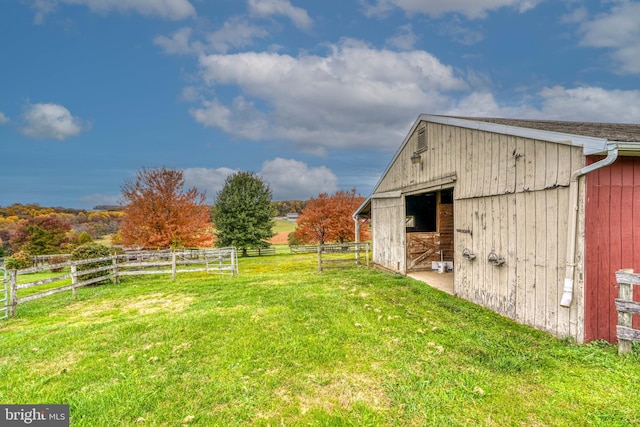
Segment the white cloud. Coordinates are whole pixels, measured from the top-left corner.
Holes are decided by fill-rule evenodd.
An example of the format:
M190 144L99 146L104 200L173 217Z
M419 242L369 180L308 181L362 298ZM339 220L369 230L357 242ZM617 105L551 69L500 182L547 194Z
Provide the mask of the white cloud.
M580 87L569 89L559 86L547 88L538 93L542 100L541 112L544 117L560 120L572 120L619 123L637 123L640 116L640 90L607 90L597 87Z
M198 54L202 52L204 48L201 43L191 41L192 29L187 27L184 27L174 32L169 36L156 36L153 41L157 45L161 47L166 54Z
M221 190L224 185L226 177L238 171L228 168L222 167L217 169L201 168L188 168L183 170L185 184L185 188L189 189L194 187L200 191L206 193L207 199L207 203L212 204L214 203L217 193Z
M611 67L611 71L625 73L640 73L640 2L617 2L609 13L598 16L594 19L581 24L579 31L582 36L581 45L591 47L604 48L612 50L611 56L617 64Z
M544 0L361 0L366 16L384 15L395 8L399 8L410 14L421 13L437 17L447 13L458 13L464 15L470 19L486 18L488 12L496 10L503 7L511 7L516 9L521 13L528 11Z
M231 48L240 48L251 45L255 38L265 38L269 33L264 29L248 22L244 19L235 17L230 19L224 23L222 27L216 31L209 33L206 37L209 45L214 52L226 53Z
M504 106L498 104L491 93L485 92L472 94L460 100L456 107L449 110L445 114L481 117L500 117L551 120L581 121L623 123L636 123L640 114L640 90L607 90L597 87L587 87L567 88L560 86L556 86L543 89L534 97L519 105ZM534 103L539 106L534 107Z
M265 29L254 25L241 18L236 17L228 20L218 30L204 33L194 34L194 29L186 27L180 29L167 36L159 35L154 38L154 43L162 48L165 53L181 55L189 54L224 53L233 48L241 48L253 44L254 39L267 37L268 33ZM197 36L204 41L197 40L196 36Z
M411 24L407 24L399 28L398 33L394 36L386 40L387 44L400 50L413 50L419 38L414 34Z
M34 138L40 138L64 140L69 137L78 135L81 131L89 129L90 125L83 123L81 119L72 115L68 109L61 105L49 103L43 104L28 104L22 117L24 124L20 131L26 136Z
M291 159L277 158L263 163L260 174L269 185L273 193L274 200L305 200L316 196L321 193L334 193L338 188L338 180L335 174L328 168L324 166L310 168L306 163Z
M309 167L306 163L291 159L277 158L263 162L261 171L257 172L271 188L274 200L292 200L296 199L303 200L313 197L323 192L334 193L338 188L338 179L330 169L324 166L316 167ZM228 176L238 171L233 169L223 167L218 169L200 168L190 168L183 170L186 188L194 187L207 194L207 203L213 204L218 193L222 188Z
M253 15L266 17L274 15L282 15L288 17L298 29L309 29L312 25L312 21L308 14L304 9L293 6L289 0L249 0L249 10Z
M6 124L9 123L10 120L4 113L0 112L0 125Z
M204 101L201 108L192 109L191 113L197 122L222 129L232 134L255 139L281 139L292 141L301 148L320 153L327 147L380 146L394 144L398 136L398 123L406 123L422 111L439 111L449 106L450 98L443 93L467 89L466 82L458 77L452 67L445 66L432 55L423 51L395 52L387 50L375 50L357 41L345 40L333 46L327 56L303 55L296 57L281 54L248 52L229 55L211 55L199 57L203 81L213 86L224 85L237 86L243 94L229 106L223 105L220 100ZM254 103L267 106L267 112L259 112Z
M114 11L125 13L133 12L146 16L155 16L166 19L175 20L181 20L195 15L196 11L192 4L187 0L35 0L31 7L35 10L36 14L34 19L36 23L41 23L48 14L53 13L59 4L76 5L82 5L87 7L93 12L104 13Z

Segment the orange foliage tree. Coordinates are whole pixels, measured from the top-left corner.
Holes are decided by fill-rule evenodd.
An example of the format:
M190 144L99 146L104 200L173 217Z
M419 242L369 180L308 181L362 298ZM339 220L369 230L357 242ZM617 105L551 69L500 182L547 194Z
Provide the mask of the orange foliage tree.
M205 205L205 195L194 188L184 192L184 180L182 171L162 167L157 169L143 169L138 172L136 180L127 182L122 188L122 195L126 205L124 218L120 227L119 237L123 245L128 246L137 245L155 248L212 246L213 242L213 234L209 207Z
M317 243L322 244L330 242L336 242L341 243L355 240L355 225L352 215L365 199L353 189L349 191L337 191L333 196L323 193L316 198L308 200L298 219L295 234L296 239L303 243ZM362 240L368 240L368 227L365 223L361 228L361 234Z

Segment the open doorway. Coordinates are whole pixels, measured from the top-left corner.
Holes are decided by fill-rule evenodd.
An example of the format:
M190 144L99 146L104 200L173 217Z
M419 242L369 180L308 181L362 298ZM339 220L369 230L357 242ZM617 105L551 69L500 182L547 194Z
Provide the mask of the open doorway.
M454 243L453 238L454 225L453 220L453 189L445 189L440 191L407 196L405 198L406 214L407 272L436 270L441 267L448 272L453 269Z

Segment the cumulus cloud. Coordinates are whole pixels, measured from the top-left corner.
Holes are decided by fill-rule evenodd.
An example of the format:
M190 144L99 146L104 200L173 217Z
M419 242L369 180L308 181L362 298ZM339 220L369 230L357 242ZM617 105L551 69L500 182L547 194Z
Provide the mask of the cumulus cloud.
M225 167L213 169L207 168L188 168L183 170L185 185L186 188L195 188L202 192L206 193L207 199L207 203L213 204L215 200L218 191L221 190L224 185L226 177L238 171Z
M0 112L0 125L6 124L9 123L10 120L4 113Z
M203 32L196 34L192 28L186 27L180 29L167 36L161 35L154 37L154 43L162 48L165 53L181 55L189 54L224 53L233 48L235 49L245 47L251 45L256 38L265 38L269 33L264 29L250 23L244 19L239 17L235 17L228 20L217 30L208 32Z
M640 26L637 21L640 16L640 2L617 2L609 13L603 14L581 24L579 30L581 37L581 45L591 47L610 49L612 57L617 67L612 67L612 71L633 74L640 73Z
M394 36L386 40L387 44L400 50L414 50L415 45L418 41L418 37L414 33L411 24L407 24L399 28L398 33Z
M35 23L41 23L48 14L53 13L59 4L76 5L82 5L87 7L93 12L105 13L113 11L125 13L138 13L145 16L156 16L164 19L179 20L194 16L196 13L195 9L189 0L161 0L157 1L143 0L128 0L124 1L120 0L35 0L31 6L35 11Z
M521 13L528 11L544 0L475 0L471 1L467 0L361 0L366 16L385 15L395 8L401 9L407 13L413 14L418 13L426 14L437 17L447 13L458 13L463 15L470 19L486 18L488 12L496 10L503 7L511 7L516 9Z
M444 65L431 54L418 50L403 52L373 49L358 41L344 40L336 45L332 45L326 56L300 54L297 58L286 54L249 52L227 55L204 55L199 59L203 81L210 86L237 86L243 94L233 101L232 105L225 105L216 99L203 102L200 108L191 109L191 113L197 121L207 126L213 126L239 136L266 139L282 139L295 142L301 148L320 152L329 147L377 146L396 143L398 125L422 111L441 111L451 101L445 93L464 90L468 87L451 66ZM268 107L260 112L254 107L255 103Z
M312 21L308 14L304 9L293 6L289 0L249 0L249 9L251 14L258 16L266 17L276 15L282 15L290 19L297 28L302 29L309 29L312 25Z
M640 90L606 90L602 88L585 86L574 88L567 88L560 86L544 88L524 103L510 106L500 105L489 92L474 93L460 100L457 105L445 113L450 115L519 118L550 120L583 121L623 123L637 123L637 119L640 115Z
M90 125L86 124L80 119L72 115L70 111L62 105L50 103L40 103L36 104L28 104L22 116L24 124L20 131L26 136L34 138L39 138L63 140L69 137L78 135L81 132L90 128Z
M334 193L338 188L338 180L335 174L328 168L324 166L316 167L309 167L306 163L291 159L277 158L263 162L261 171L257 172L271 188L274 200L305 200L323 192ZM207 194L207 203L213 204L217 194L222 188L228 176L238 171L233 169L223 167L214 169L206 168L189 168L184 170L185 187L190 188L194 187Z
M306 163L291 159L277 158L263 163L260 175L268 182L273 193L274 200L305 200L309 198L314 197L321 193L334 193L338 188L338 180L335 174L328 168L324 166L316 167L309 167Z

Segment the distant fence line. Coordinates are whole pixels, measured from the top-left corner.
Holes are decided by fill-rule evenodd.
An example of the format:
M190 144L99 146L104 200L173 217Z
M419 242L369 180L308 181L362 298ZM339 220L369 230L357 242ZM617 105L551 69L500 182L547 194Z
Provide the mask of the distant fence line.
M8 314L11 318L16 315L18 304L70 290L75 296L77 288L111 279L117 284L121 276L159 274L171 274L174 281L178 273L208 272L206 273L238 275L237 249L232 247L228 248L193 250L188 250L180 252L162 251L142 251L85 260L80 260L16 270L8 270L8 279L4 279L4 285L9 284L8 295ZM63 270L67 267L71 270L67 273L26 283L18 283L18 276L48 271ZM51 288L18 298L18 290L47 285L62 281L62 286ZM105 263L105 265L85 270L78 269L78 266L94 263ZM107 273L98 277L87 278L83 280L81 277L100 272Z
M323 245L318 245L315 247L318 258L318 271L322 272L327 269L347 268L355 266L369 266L370 258L370 243L347 243Z
M618 285L619 295L615 302L618 313L617 338L618 338L618 354L624 354L631 351L633 342L640 342L640 330L633 328L633 314L640 314L640 302L633 300L633 286L640 286L640 274L635 274L632 269L625 269L616 272L616 278Z

